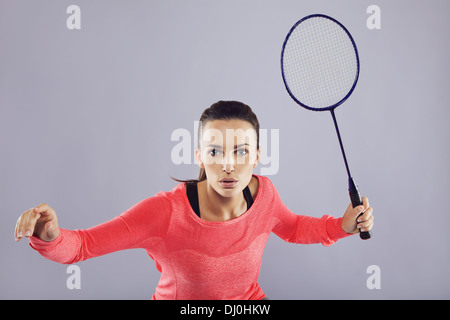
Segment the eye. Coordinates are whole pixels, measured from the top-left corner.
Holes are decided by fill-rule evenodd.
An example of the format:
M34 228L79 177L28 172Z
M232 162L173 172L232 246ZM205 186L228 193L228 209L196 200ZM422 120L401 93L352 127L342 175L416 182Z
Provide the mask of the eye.
M211 157L219 156L223 153L219 150L215 148L214 148L209 151L209 155L213 156Z
M239 156L244 156L248 154L248 150L243 148L241 149L236 150L236 154Z

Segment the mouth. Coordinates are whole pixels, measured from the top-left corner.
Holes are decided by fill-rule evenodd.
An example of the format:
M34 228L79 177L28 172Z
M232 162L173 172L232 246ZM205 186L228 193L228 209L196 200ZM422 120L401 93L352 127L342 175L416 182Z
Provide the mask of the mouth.
M220 185L224 187L225 188L233 188L237 183L239 181L233 178L224 178L219 181Z

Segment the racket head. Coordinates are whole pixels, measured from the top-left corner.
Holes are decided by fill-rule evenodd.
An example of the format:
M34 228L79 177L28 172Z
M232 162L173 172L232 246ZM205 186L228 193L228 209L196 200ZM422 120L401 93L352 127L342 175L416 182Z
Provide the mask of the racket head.
M339 22L333 18L322 14L314 14L305 17L296 22L287 34L283 44L281 56L281 67L283 81L288 92L292 99L304 108L315 111L331 110L343 103L352 93L359 79L360 64L358 52L355 42L349 31Z

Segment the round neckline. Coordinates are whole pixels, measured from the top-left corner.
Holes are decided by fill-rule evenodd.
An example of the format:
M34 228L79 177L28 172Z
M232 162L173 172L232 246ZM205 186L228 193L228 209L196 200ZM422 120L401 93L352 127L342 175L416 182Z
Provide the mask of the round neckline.
M182 191L185 204L188 208L189 215L192 219L198 223L208 226L219 227L228 225L236 223L242 220L246 219L247 216L250 216L255 207L259 204L259 198L261 193L262 187L262 180L258 175L251 174L258 179L258 191L252 205L249 209L239 216L239 217L224 221L211 221L205 220L199 217L194 211L191 205L187 196L185 187L186 183L185 181L182 185L183 186Z

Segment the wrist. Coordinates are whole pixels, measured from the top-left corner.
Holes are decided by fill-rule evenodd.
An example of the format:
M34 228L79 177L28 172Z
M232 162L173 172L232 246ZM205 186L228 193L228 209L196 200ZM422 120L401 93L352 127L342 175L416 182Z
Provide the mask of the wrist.
M343 226L342 227L342 222L343 218L339 218L334 218L327 221L327 232L330 238L334 240L336 240L352 235L352 233L346 232Z

